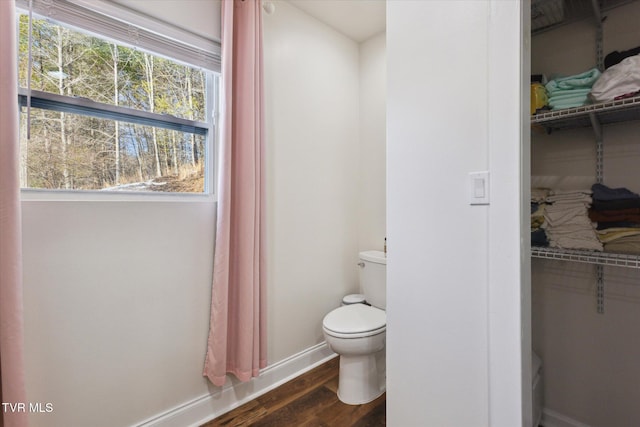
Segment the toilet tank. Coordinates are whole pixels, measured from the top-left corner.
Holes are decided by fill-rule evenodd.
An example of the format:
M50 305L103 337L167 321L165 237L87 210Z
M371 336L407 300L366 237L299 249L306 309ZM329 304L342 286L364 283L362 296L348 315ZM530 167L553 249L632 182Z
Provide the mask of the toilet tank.
M359 278L361 288L367 302L373 306L386 310L386 253L379 251L365 251L359 253L360 262L359 267Z

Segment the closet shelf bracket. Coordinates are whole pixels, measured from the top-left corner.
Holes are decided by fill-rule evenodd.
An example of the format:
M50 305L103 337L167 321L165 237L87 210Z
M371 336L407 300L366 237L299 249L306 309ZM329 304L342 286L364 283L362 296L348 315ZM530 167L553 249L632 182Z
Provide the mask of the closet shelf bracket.
M596 32L595 40L596 56L596 61L597 67L601 72L604 71L603 44L603 27L602 29L603 16L601 12L600 5L598 0L592 0L591 2L594 16L595 20Z
M597 287L596 291L597 305L597 312L600 314L604 314L604 271L603 273L604 267L601 265L597 265L596 268L597 281L596 285Z
M591 0L591 2L593 10L595 20L597 25L601 25L602 19L602 18L599 1L597 0Z
M591 124L591 126L595 134L596 139L598 140L602 140L602 127L600 122L595 112L592 111L588 113Z

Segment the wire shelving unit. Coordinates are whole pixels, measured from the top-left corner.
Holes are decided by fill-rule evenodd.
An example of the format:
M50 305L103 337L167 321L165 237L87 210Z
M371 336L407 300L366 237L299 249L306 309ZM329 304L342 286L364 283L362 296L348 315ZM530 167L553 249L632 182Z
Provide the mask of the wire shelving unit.
M580 250L573 250L542 247L538 247L532 246L531 251L532 257L537 258L585 263L606 266L633 268L640 269L640 255L635 255L618 254L603 252Z

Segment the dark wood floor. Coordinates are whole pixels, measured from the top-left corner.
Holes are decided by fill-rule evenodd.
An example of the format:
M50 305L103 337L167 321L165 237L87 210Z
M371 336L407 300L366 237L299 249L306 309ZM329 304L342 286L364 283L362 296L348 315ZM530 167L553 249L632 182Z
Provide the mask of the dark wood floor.
M372 402L362 405L347 405L339 401L336 394L338 383L339 360L337 357L244 405L205 424L200 427L229 426L262 426L285 427L374 427L386 425L386 395L384 394Z

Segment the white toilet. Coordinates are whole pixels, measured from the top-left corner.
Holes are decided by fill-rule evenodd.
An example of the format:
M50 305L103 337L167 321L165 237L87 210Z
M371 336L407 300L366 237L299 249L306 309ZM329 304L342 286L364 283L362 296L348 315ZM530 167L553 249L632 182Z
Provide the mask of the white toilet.
M355 304L345 305L335 309L326 315L323 321L323 331L327 343L334 352L340 355L340 363L338 397L343 403L356 405L370 402L385 392L386 384L385 347L386 339L386 259L386 253L379 251L366 251L360 253L359 273L361 289L368 304Z

